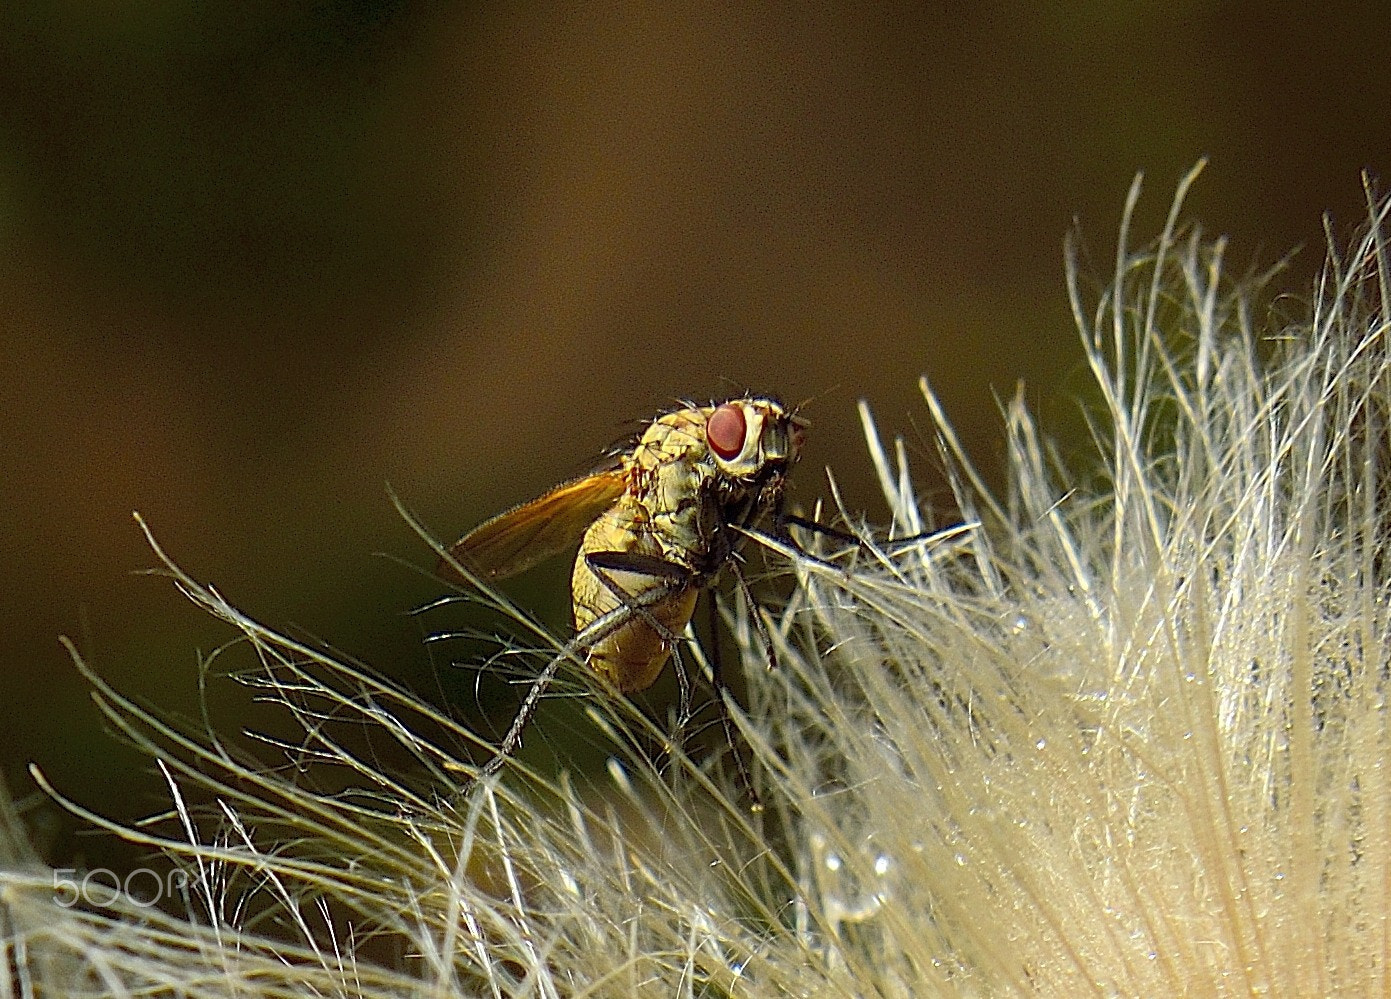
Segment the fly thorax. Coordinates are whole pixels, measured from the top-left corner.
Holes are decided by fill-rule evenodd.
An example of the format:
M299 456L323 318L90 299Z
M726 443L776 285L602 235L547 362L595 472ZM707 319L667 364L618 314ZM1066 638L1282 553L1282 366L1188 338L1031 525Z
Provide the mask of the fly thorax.
M646 516L645 534L660 550L661 556L678 564L691 566L699 560L703 541L701 508L704 480L711 472L704 462L705 448L696 412L687 410L664 415L650 424L628 459L625 470L630 494L641 506Z
M683 565L693 566L703 561L709 538L719 512L710 501L706 481L711 473L708 467L695 462L678 460L666 463L657 471L646 503L652 537L663 547L665 558Z

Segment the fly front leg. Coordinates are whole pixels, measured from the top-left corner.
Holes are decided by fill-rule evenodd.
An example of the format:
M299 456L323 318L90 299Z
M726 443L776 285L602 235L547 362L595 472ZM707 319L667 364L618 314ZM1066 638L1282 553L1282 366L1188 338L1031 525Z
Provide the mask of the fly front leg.
M865 546L865 540L856 535L798 515L781 513L774 521L775 535L786 541L791 541L791 534L785 529L789 526L796 526L853 546L861 547Z
M892 558L930 542L937 541L956 529L949 528L938 531L927 530L903 537L874 541L866 537L834 528L814 520L797 515L780 513L774 520L774 535L780 540L796 548L800 554L814 561L829 565L827 561L809 553L796 542L786 529L789 525L798 527L870 553L878 552ZM975 526L962 524L961 528Z

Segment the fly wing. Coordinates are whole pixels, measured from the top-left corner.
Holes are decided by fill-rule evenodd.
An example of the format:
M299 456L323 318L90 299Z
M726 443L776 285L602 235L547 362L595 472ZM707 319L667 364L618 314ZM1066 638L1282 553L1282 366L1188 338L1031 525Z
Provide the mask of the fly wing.
M615 467L558 485L541 496L489 519L455 542L448 550L452 558L485 578L498 579L515 575L578 544L585 530L623 494L625 486L621 469ZM459 582L461 577L448 560L442 559L436 571L442 576Z

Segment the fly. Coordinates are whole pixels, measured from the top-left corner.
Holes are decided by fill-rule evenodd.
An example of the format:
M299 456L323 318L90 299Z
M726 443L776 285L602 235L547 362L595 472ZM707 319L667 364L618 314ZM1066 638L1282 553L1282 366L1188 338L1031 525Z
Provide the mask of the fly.
M660 675L692 617L701 592L712 588L728 567L747 596L748 587L736 560L745 533L770 514L780 517L786 478L799 457L806 423L773 399L753 397L673 411L653 420L633 446L607 468L557 486L541 496L482 523L452 545L439 567L442 575L460 580L458 565L485 579L501 579L518 573L579 543L570 584L576 647L587 665L610 689L625 695L648 689ZM479 771L482 778L494 774L517 747L542 694L566 656L554 658L536 678L494 757ZM745 788L754 794L733 738L717 656L711 657L716 706ZM684 705L690 684L676 657Z

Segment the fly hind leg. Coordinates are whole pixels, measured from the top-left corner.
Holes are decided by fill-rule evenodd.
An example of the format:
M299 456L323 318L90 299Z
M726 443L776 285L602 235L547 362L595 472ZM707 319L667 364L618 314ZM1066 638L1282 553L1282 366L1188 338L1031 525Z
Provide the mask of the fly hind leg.
M651 608L691 587L701 585L701 578L689 568L661 557L626 551L602 551L585 554L584 558L589 569L621 604L643 620L670 650L679 690L678 724L683 726L691 715L692 685L678 649L681 637L656 617ZM652 578L658 584L638 594L630 593L612 575L621 572Z
M649 607L667 598L680 588L665 589L658 587L638 597L623 595L623 604L596 619L576 635L552 657L533 681L496 752L478 771L472 781L484 781L497 773L520 747L523 735L548 687L563 664L568 660L584 667L587 650L630 623L635 615L642 615L663 633L670 634L651 613ZM603 573L595 572L603 579Z
M585 555L589 568L617 598L635 611L670 647L680 689L679 728L691 718L692 686L677 645L679 638L652 613L651 607L687 588L708 589L712 577L658 557L628 552L598 552ZM723 675L714 603L711 599L711 678L714 706L736 767L740 784L747 794L755 811L761 810L762 805L737 744L733 722L725 699L728 692ZM642 605L635 605L633 596L625 591L612 576L613 572L635 573L666 581L667 587L658 587L656 598L644 592ZM760 618L756 623L771 662L771 642ZM746 583L736 567L736 573L750 600Z

